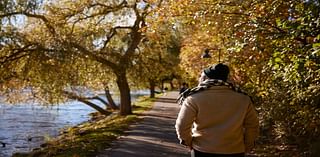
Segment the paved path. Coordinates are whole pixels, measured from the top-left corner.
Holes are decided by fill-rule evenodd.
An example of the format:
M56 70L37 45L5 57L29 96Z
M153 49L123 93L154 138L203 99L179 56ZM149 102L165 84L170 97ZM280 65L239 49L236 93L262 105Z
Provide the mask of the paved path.
M174 124L179 110L179 106L175 101L178 95L178 92L170 92L163 96L157 99L152 110L148 111L143 114L143 121L138 123L131 126L127 132L127 136L123 136L113 143L113 146L109 149L103 151L96 157L185 157L190 156L188 150L184 147L178 144L178 141L175 132Z

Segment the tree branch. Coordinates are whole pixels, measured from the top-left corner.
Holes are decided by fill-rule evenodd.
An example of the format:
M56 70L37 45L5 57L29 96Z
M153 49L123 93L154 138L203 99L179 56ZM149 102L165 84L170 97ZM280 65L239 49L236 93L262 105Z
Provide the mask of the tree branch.
M89 106L93 108L102 114L106 115L110 115L110 111L109 113L108 111L93 103L87 100L87 98L82 97L74 93L66 91L63 92L66 94L68 98L72 99L77 100L84 103Z
M13 53L11 55L5 56L0 57L0 65L6 64L6 63L14 61L24 57L30 54L26 53L23 52L26 52L28 48L32 46L33 45L27 45L22 48L20 49L13 49L12 51ZM32 51L30 50L29 50L27 51Z
M118 68L116 64L102 57L95 54L89 50L82 46L74 42L69 42L70 45L77 49L81 52L84 53L83 56L87 55L88 56L94 60L103 64L109 67L114 70Z
M20 15L24 15L28 17L32 17L35 18L40 19L44 22L46 26L52 34L56 34L55 31L54 27L52 26L51 25L48 19L43 15L34 14L26 12L21 11L19 12L13 12L5 14L0 14L0 18L8 17L9 16Z

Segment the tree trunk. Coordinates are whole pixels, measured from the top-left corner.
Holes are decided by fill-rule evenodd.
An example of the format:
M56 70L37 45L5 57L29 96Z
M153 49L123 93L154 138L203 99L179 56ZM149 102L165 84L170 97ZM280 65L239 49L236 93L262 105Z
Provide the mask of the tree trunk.
M106 111L108 110L105 110L99 106L85 99L79 98L78 101L82 102L98 111L100 113L104 115L110 115L110 112Z
M155 96L155 81L154 80L150 80L150 88L149 86L150 92L150 98L154 98Z
M164 80L161 80L161 92L165 91L164 90Z
M115 109L119 109L118 105L117 107L113 99L112 98L112 97L109 90L108 86L106 86L105 89L105 94L107 101L108 101L111 108L117 110Z
M122 74L117 75L117 82L116 80L120 93L120 115L127 115L132 114L131 98L130 91L130 90L126 76L126 73L124 72L120 73Z
M110 104L98 96L93 96L95 97L87 97L83 98L86 100L90 100L93 99L98 100L103 103L106 107L106 110L110 108L111 108Z
M110 115L110 112L109 112L101 107L87 100L89 99L85 98L79 96L74 93L66 91L63 92L68 96L68 98L77 100L83 103L84 103L89 106L93 108L102 114L106 115Z
M175 89L174 85L171 79L170 84L171 90Z

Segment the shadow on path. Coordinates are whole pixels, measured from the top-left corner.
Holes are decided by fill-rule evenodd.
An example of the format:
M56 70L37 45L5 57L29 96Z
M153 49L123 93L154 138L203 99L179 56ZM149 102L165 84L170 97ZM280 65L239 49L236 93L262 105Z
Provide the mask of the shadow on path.
M173 98L165 98L161 97L163 98L158 98L154 101L157 102L170 103L177 103L177 99Z
M111 148L103 151L97 157L160 157L182 157L189 156L188 150L184 147L180 145L176 136L174 125L175 124L175 120L179 110L179 106L176 102L176 97L178 96L178 92L171 92L167 94L167 95L157 99L152 110L149 111L142 114L143 120L142 122L130 126L130 130L126 132L127 136L123 136L113 143Z

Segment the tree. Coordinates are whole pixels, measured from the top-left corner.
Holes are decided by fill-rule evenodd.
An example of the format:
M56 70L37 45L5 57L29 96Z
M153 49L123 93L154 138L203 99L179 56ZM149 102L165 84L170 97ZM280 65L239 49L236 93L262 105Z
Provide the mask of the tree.
M196 49L204 44L209 47L214 45L221 49L224 61L229 63L233 67L234 81L244 86L253 97L263 119L264 120L263 127L276 128L284 132L276 132L279 137L286 137L288 142L301 143L305 144L314 142L319 131L320 122L314 119L319 119L319 105L314 105L319 103L319 23L319 2L314 0L308 1L286 1L282 0L268 1L259 1L255 0L243 1L231 1L208 0L204 1L185 1L181 3L176 3L170 0L170 5L166 9L163 16L179 20L193 28L187 41L187 46L182 49L182 59L186 61L182 66L185 68L191 68L190 63L194 63L202 50ZM203 38L208 39L204 42L196 42Z
M34 11L38 6L40 2L35 0L25 1L4 0L0 2L0 22L1 20L0 27L0 31L1 29L0 36L0 50L3 50L6 45L12 43L12 41L10 41L10 36L15 36L15 35L19 36L19 35L15 33L16 28L12 27L18 24L15 22L18 17L14 15L16 12L20 12L23 10ZM16 74L15 74L12 69L11 72L4 72L5 68L15 69L13 68L16 66L8 67L7 67L3 65L4 61L4 57L2 57L0 61L1 65L0 82L0 84L5 81L9 80L10 78L15 77ZM4 54L5 57L8 54Z
M100 78L107 75L111 76L110 82L114 80L117 85L120 92L120 115L132 114L131 107L130 90L127 75L127 70L133 67L134 59L139 56L138 46L144 37L144 28L146 27L145 18L155 5L147 3L143 1L84 1L72 2L68 0L58 2L49 1L40 9L35 12L30 12L26 10L11 12L9 16L18 15L25 17L24 29L11 31L16 35L10 35L10 44L6 44L7 49L3 49L2 54L3 63L9 66L15 64L21 69L14 70L21 78L21 84L28 84L33 87L39 87L38 90L47 95L45 98L59 99L68 96L74 98L81 95L74 95L64 90L69 87L83 85L80 81L76 81L73 77L82 78L82 81L91 79L82 76L87 72L92 72L96 68L103 68L104 73L98 73L89 76ZM77 71L82 64L88 69L81 69L81 71ZM16 52L11 48L16 47ZM57 66L62 68L57 70ZM6 69L4 73L9 73ZM105 81L98 80L100 83ZM155 4L161 4L156 1Z
M180 52L181 38L179 34L179 30L173 29L172 25L165 24L151 23L155 21L150 21L152 27L149 27L146 31L146 36L139 47L140 54L135 62L140 64L136 64L131 71L130 76L135 80L135 84L139 84L150 89L150 97L155 97L155 86L161 87L162 80L168 78L173 79L172 76L177 76L179 59L178 56ZM152 31L156 28L157 31Z

